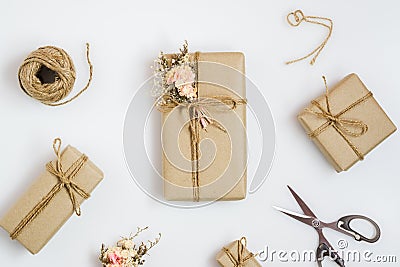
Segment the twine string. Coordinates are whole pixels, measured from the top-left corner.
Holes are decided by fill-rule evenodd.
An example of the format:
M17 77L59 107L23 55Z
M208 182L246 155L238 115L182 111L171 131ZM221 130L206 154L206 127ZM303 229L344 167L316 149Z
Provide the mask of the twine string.
M245 255L245 249L247 245L247 241L246 237L242 237L241 239L236 241L237 243L237 251L235 255L228 249L226 247L222 248L227 255L229 259L233 264L234 267L244 267L246 262L251 259L255 257L256 255L251 252L246 256Z
M326 45L332 34L333 28L333 22L330 18L315 16L305 16L301 10L297 10L288 14L286 18L290 26L297 27L303 22L306 22L322 26L328 29L328 34L321 44L305 56L286 62L287 65L292 64L306 59L314 55L310 62L310 65L314 65L318 57ZM329 22L328 23L323 22Z
M48 206L51 201L56 195L59 192L64 188L65 188L71 201L73 208L74 212L79 216L81 215L81 211L78 203L76 199L76 193L85 199L90 198L90 194L86 192L80 186L76 184L73 180L79 172L84 166L88 159L86 155L82 154L68 169L67 171L63 172L63 167L61 161L61 139L56 138L53 143L53 148L57 158L55 167L52 162L46 163L46 170L53 175L58 178L58 182L42 200L34 206L30 212L24 217L11 233L10 236L13 239L17 238L23 229L30 223Z
M368 92L365 96L357 100L347 107L335 115L333 115L331 111L331 107L329 97L329 91L326 80L325 76L323 76L325 87L325 96L326 109L318 102L314 100L310 102L320 111L310 110L312 109L306 109L306 112L310 113L318 117L326 120L326 122L316 129L308 134L312 139L316 137L323 132L329 127L332 126L340 135L352 149L359 159L363 161L364 156L354 144L350 140L347 136L355 137L359 137L365 134L368 130L368 125L363 122L363 121L344 118L340 117L347 112L365 101L372 96L372 92Z
M191 158L192 170L191 174L192 178L192 182L193 198L196 203L200 200L200 195L199 166L199 154L200 132L199 128L200 124L200 118L198 117L198 113L196 107L189 105L188 110L190 119L189 132L190 130L191 152ZM199 76L198 68L199 56L200 56L197 50L194 55L195 75L195 87L198 91L198 79L199 81L198 74Z
M51 106L59 106L64 105L74 100L90 87L93 76L93 66L89 58L90 48L87 42L86 45L86 58L89 68L89 77L85 86L73 97L63 102L59 102L67 96L72 91L76 77L76 73L74 65L71 58L63 49L51 46L42 47L32 52L24 61L20 67L18 76L20 85L24 92L28 95L46 105ZM56 73L55 81L51 83L43 83L37 76L38 71L44 66Z

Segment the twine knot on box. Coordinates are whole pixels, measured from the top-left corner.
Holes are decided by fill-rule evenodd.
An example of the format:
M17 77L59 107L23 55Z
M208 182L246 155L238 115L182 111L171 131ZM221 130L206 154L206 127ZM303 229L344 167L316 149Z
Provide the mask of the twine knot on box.
M75 195L78 195L85 199L89 198L90 194L88 193L76 183L73 180L80 171L85 165L88 160L87 156L83 154L66 170L64 170L61 160L61 138L56 138L53 143L53 148L57 158L55 165L51 162L47 163L46 170L57 178L58 182L42 200L34 206L30 212L25 216L10 234L11 239L16 239L25 227L35 219L49 204L56 195L64 188L65 188L71 201L74 212L79 216L81 215L81 211Z
M372 92L368 92L366 95L354 102L349 106L338 113L333 115L331 108L329 97L329 88L328 88L325 76L323 76L325 87L325 99L326 109L318 102L314 100L310 103L318 109L318 112L310 109L306 109L307 112L312 114L318 117L326 120L326 122L312 132L308 133L309 137L314 138L316 137L326 130L331 126L334 128L353 150L360 160L364 160L364 155L351 141L347 136L355 137L359 137L367 133L368 129L368 125L361 121L342 117L345 113L362 103L372 96Z
M241 239L236 241L237 243L237 251L233 253L228 249L224 247L223 249L229 258L229 259L234 265L232 266L237 267L244 267L246 262L251 259L257 256L251 252L247 255L245 256L246 249L245 251L245 249L247 245L247 241L246 237L242 237Z
M67 96L72 91L76 77L75 67L71 58L63 49L52 46L48 46L42 47L30 53L20 67L18 75L21 88L26 94L46 105L53 106L58 106L66 104L72 101L82 94L89 86L92 80L93 68L89 58L89 44L86 44L86 56L89 67L89 78L85 87L73 97L68 100L63 102L59 102Z

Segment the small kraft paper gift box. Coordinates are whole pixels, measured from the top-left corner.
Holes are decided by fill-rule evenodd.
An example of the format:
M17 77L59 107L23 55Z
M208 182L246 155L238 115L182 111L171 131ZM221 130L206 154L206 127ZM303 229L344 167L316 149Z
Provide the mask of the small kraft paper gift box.
M370 92L356 74L350 74L330 90L329 90L324 76L326 94L312 101L310 105L306 108L298 115L298 119L308 134L337 172L346 171L367 154L390 135L396 131L396 127L383 110Z
M67 146L61 153L61 140L57 138L54 142L53 146L57 159L47 164L46 169L32 184L0 221L0 226L10 233L10 237L17 240L33 254L38 253L72 215L74 212L80 217L80 205L84 200L90 197L90 194L103 178L103 172L91 162L88 157L80 152L72 146Z
M238 200L246 198L247 152L246 127L246 88L244 55L240 52L188 53L187 42L178 54L170 55L159 54L157 73L159 77L162 90L157 105L162 114L162 174L164 181L164 198L173 201L201 201L224 200Z
M223 267L235 267L239 266L244 267L262 267L256 259L256 255L248 251L246 247L247 245L247 241L245 237L243 237L239 240L237 240L222 248L219 252L216 257L217 262Z

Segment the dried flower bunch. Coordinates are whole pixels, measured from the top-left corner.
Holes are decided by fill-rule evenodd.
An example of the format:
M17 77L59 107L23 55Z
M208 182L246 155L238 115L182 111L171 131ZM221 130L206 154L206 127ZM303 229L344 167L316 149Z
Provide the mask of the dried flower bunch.
M197 98L196 77L195 63L190 62L187 40L185 42L179 53L175 54L170 57L166 57L163 52L160 52L159 56L155 62L155 83L156 91L154 96L160 98L160 101L175 101L178 103L189 103Z
M107 249L103 243L101 250L101 253L99 258L103 266L104 267L136 267L144 264L145 260L143 258L151 248L153 248L159 241L161 237L161 233L154 241L149 241L146 243L142 242L138 245L133 242L133 239L139 235L142 232L149 228L147 227L144 228L138 228L136 233L128 238L123 238L117 242L117 245L113 247L107 247Z

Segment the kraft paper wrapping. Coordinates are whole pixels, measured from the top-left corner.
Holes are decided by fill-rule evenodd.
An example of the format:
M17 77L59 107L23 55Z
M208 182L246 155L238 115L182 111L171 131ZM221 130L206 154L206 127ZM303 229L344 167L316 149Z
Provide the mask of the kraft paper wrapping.
M236 266L229 257L227 253L224 249L223 249L218 252L218 253L216 257L217 262L223 267L234 267ZM238 260L238 252L240 239L239 242L235 241L231 243L227 246L224 247L234 256L235 260ZM240 266L247 267L261 267L261 266L254 256L250 258L244 262L244 265L240 265ZM246 247L244 247L244 251L242 257L245 258L250 254Z
M228 109L222 103L220 108L212 108L208 109L213 119L217 120L228 132L224 132L217 128L212 126L207 127L207 132L200 128L200 146L201 154L199 160L200 167L199 176L200 187L199 192L200 200L238 200L246 198L247 152L246 127L246 105L239 105L233 110ZM171 112L162 114L162 139L163 153L162 157L164 185L164 195L167 200L193 201L193 188L191 172L191 152L189 122L189 116L186 107L176 107ZM223 52L219 53L199 53L198 64L198 97L210 97L218 95L226 95L236 98L246 98L244 54L237 52Z
M58 192L50 202L36 218L24 228L20 234L16 239L33 254L38 253L48 242L71 216L73 213L73 206L66 190L64 188ZM5 215L0 221L0 226L10 233L43 197L45 197L58 182L58 178L46 171L37 178L25 193ZM103 178L103 172L89 160L88 160L73 180L77 184L87 193L91 193ZM75 162L82 154L78 150L71 146L67 146L62 153L61 160L65 170ZM85 200L76 193L76 202L80 204Z
M366 133L358 137L346 136L357 148L364 156L368 153L389 136L396 131L396 127L373 97L370 97L342 115L341 117L349 119L361 121L367 125L368 129ZM334 167L337 172L348 170L353 165L360 160L354 151L344 139L331 125L324 131L312 139L327 159ZM367 94L369 91L356 74L350 74L329 91L329 97L331 110L333 115L338 113ZM326 119L318 117L308 112L304 111L298 115L298 119L303 127L308 133L313 131L326 122ZM326 108L325 97L321 96L315 100L323 107ZM306 108L317 111L319 110L312 104Z

